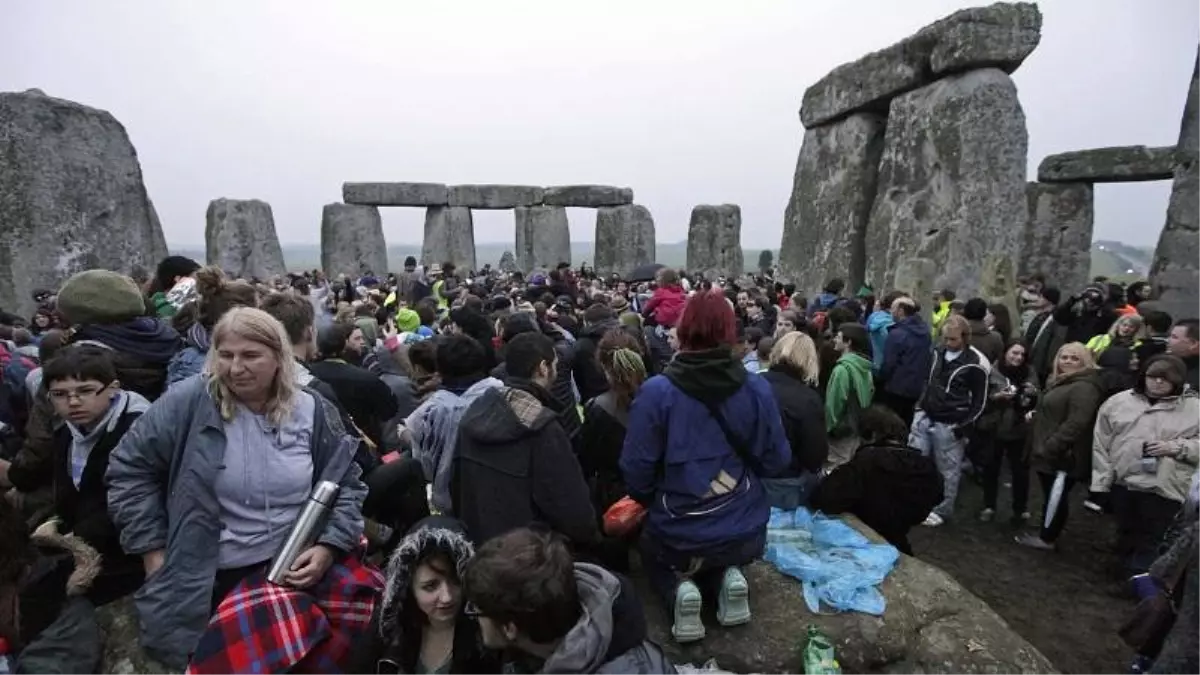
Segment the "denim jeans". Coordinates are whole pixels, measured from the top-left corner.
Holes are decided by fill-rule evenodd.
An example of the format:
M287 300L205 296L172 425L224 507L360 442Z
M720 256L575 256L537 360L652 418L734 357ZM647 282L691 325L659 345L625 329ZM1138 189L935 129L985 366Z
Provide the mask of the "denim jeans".
M932 456L944 483L944 500L932 510L944 519L953 515L961 473L962 462L965 448L962 439L956 437L954 428L948 424L931 421L922 409L915 412L908 442L909 446L919 451L925 456Z

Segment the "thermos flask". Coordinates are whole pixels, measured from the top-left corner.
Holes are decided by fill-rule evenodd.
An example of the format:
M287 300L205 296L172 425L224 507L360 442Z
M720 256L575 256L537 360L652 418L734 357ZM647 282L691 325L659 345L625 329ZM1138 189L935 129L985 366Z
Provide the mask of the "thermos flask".
M338 484L330 481L322 481L314 489L282 547L271 563L267 578L272 584L283 585L285 577L300 554L312 546L322 530L340 490Z

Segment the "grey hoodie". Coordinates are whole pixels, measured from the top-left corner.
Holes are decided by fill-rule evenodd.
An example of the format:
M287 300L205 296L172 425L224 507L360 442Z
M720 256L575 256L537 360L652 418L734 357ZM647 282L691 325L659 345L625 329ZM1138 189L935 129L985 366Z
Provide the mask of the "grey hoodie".
M444 389L437 390L407 418L406 425L412 436L413 456L421 462L426 478L432 485L431 506L442 514L453 515L453 507L450 492L451 469L461 420L464 413L473 401L489 389L502 387L503 383L497 379L488 377L481 380L470 386L461 396Z
M85 430L68 421L64 422L71 435L70 460L70 469L74 486L78 488L84 467L92 450L101 436L115 430L124 414L129 413L143 413L150 408L150 401L135 392L120 390L114 398L105 414L90 429Z

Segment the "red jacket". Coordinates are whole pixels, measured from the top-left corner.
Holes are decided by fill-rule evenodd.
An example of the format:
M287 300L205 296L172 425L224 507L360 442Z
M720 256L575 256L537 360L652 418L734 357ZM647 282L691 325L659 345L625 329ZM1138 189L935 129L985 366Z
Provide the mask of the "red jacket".
M681 286L658 287L643 309L643 315L653 317L658 324L664 327L673 327L681 317L686 300L686 294Z

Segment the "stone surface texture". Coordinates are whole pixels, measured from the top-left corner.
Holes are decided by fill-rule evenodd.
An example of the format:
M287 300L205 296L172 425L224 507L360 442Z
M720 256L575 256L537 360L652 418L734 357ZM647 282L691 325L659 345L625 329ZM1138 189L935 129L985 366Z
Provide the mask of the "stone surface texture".
M482 209L507 209L523 206L533 206L543 204L543 188L530 186L483 184L476 185L457 185L449 187L449 206Z
M169 670L146 654L139 646L140 633L138 615L131 595L96 609L96 617L104 642L100 672L107 674L129 675L179 672Z
M817 625L831 640L844 673L1054 673L1054 665L983 602L940 569L912 557L903 555L880 587L888 604L882 617L853 612L813 614L806 609L801 582L782 574L767 562L758 561L742 569L750 585L753 619L748 625L730 628L719 627L709 603L705 604L706 639L683 646L670 638L671 621L643 577L635 579L644 603L650 637L664 647L676 663L702 664L712 657L724 671L743 673L803 673L803 636L806 625ZM882 543L882 539L853 516L844 519L874 541Z
M904 292L917 301L922 316L928 324L931 320L933 307L933 294L940 289L935 286L939 273L939 268L934 261L924 258L905 258L898 261L893 284L887 288L893 288Z
M249 279L253 277L264 279L287 271L274 223L270 205L260 200L241 200L222 198L210 201L206 214L205 242L207 264L219 266L229 277Z
M1020 231L1028 219L1025 182L1028 137L1023 114L1012 79L999 69L982 69L948 77L894 99L889 114L875 200L866 237L867 277L879 288L892 288L898 261L912 257L932 259L940 271L936 286L955 290L962 297L969 297L979 291L984 258L990 254L1017 255Z
M597 275L605 277L615 273L627 277L637 266L655 262L656 252L654 221L648 209L641 205L634 204L615 207L605 207L597 210L595 234L594 267Z
M472 215L470 208L449 206L451 207L429 207L426 212L421 260L427 265L450 262L464 270L476 270L476 257Z
M387 249L382 227L382 221L378 208L371 206L331 203L323 207L321 225L321 265L328 278L334 278L340 274L346 273L355 277L369 273L377 275L386 275L388 268Z
M448 205L448 187L444 184L401 182L363 183L348 182L343 184L343 203L376 206L411 206L415 207Z
M913 35L897 43L836 68L805 91L799 117L807 129L858 111L885 112L892 98L932 82L944 74L977 68L994 67L1012 73L1034 49L1040 41L1042 17L1036 5L1029 3L996 3L991 6L963 9L923 28Z
M1200 71L1200 49L1198 51L1184 111L1176 154L1173 184L1168 206L1166 222L1159 239L1149 277L1154 295L1162 305L1162 309L1177 318L1193 318L1200 315L1200 274L1197 269L1200 264L1200 194L1200 131L1198 123L1200 108L1198 101L1198 75Z
M713 280L720 276L736 278L744 273L744 255L740 240L742 224L740 206L732 204L700 205L693 207L688 229L686 269L693 274L702 274L708 279Z
M548 206L585 207L595 207L616 206L632 204L634 195L631 188L599 185L567 185L545 187L543 195L543 204Z
M1094 220L1094 189L1090 183L1051 183L1029 182L1026 189L1029 213L1029 219L1023 232L1018 259L1017 276L1026 276L1038 273L1044 274L1049 284L1071 293L1083 288L1090 281L1091 249Z
M1175 147L1149 147L1138 145L1100 148L1062 153L1048 156L1038 165L1038 182L1085 182L1092 183L1170 180L1173 176Z
M561 262L571 263L570 234L569 225L565 206L534 206L532 207L518 207L514 210L515 226L516 264L522 272L527 273L537 269L553 269Z
M810 129L805 132L797 163L792 191L786 210L778 264L782 274L796 284L797 290L809 297L820 291L832 276L841 276L853 290L859 288L865 280L865 241L867 226L876 192L879 162L882 154L886 121L882 115L858 113L836 122Z
M30 294L35 287L56 288L75 272L95 268L104 268L130 273L136 265L152 271L167 253L162 231L147 195L137 154L122 124L107 112L33 91L0 93L0 308L29 317L36 308Z

